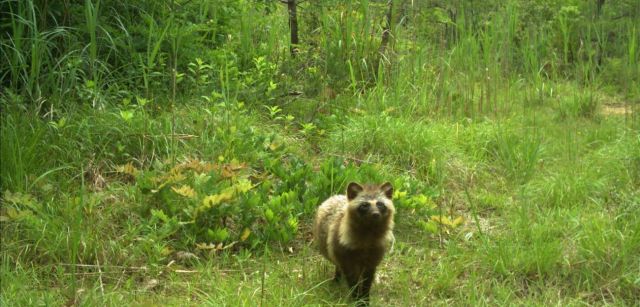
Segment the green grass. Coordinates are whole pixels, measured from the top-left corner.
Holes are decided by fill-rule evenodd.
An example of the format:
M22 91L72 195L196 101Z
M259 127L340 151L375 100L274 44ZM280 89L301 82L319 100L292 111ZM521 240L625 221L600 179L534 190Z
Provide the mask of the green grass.
M623 116L604 116L598 120L570 117L558 124L559 109L540 107L536 112L536 129L527 128L522 117L464 123L445 120L409 124L402 117L353 115L343 125L320 136L323 152L384 165L384 177L407 176L411 192L428 194L439 208L429 213L466 218L463 227L429 233L416 225L424 211L410 211L409 207L399 206L396 250L385 260L372 293L375 305L522 304L630 304L638 299L639 208L638 133L625 127ZM16 146L4 146L3 161L14 161L2 174L12 174L2 181L28 194L3 194L3 225L3 279L15 282L2 284L2 301L7 305L62 304L72 301L91 305L179 305L185 302L195 305L251 305L255 304L295 306L304 305L350 304L345 286L331 283L331 268L309 244L310 215L302 216L298 237L289 243L270 245L266 255L260 248L254 252L225 250L214 253L195 249L198 260L188 262L177 257L175 237L163 233L163 224L148 222L149 199L127 177L114 171L113 164L88 164L89 158L123 164L133 156L142 156L139 132L145 128L135 120L123 126L117 114L85 112L69 116L69 125L59 129L5 117L3 142L32 142ZM178 143L182 152L211 161L223 154L251 162L273 154L254 150L255 143L247 135L260 138L260 134L240 130L228 137L219 137L197 118L198 109L186 109L176 115L184 133L198 136ZM302 131L285 130L277 134L294 155L312 155L317 164L327 157L308 152ZM171 130L165 126L165 133L149 137L148 156L160 155L171 147L166 139ZM252 113L237 113L234 122L260 126L263 133L278 126ZM150 131L161 131L169 120L162 116L149 118ZM96 177L101 176L107 185L97 186ZM379 177L362 173L365 179ZM29 136L20 139L11 133ZM89 134L84 125L94 128ZM215 123L217 112L209 119Z
M351 306L347 285L332 282L333 268L314 248L310 231L315 207L325 198L342 191L350 180L394 183L397 210L394 251L384 259L372 290L372 306L474 305L635 305L640 299L640 99L637 12L624 1L606 4L601 17L596 20L594 3L530 5L520 1L492 2L486 8L465 2L456 7L427 7L421 2L396 6L393 18L400 20L386 54L378 54L385 4L373 1L347 1L334 6L300 3L302 48L296 59L288 56L286 11L283 5L246 5L246 1L226 0L219 6L199 1L131 5L107 0L72 4L73 11L39 1L1 2L11 8L10 23L0 25L11 36L0 43L7 67L2 66L1 119L0 210L0 306L62 305ZM615 19L618 11L631 14Z

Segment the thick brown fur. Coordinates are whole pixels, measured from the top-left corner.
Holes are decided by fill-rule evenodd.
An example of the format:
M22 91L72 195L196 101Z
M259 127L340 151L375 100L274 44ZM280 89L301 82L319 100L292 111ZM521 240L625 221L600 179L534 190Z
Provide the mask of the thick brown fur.
M389 182L381 185L361 185L353 182L348 185L346 195L335 195L324 201L318 209L314 227L314 236L321 254L336 266L336 280L345 277L354 297L362 303L367 304L372 283L375 277L376 269L393 240L394 213L395 209L392 201L393 187Z

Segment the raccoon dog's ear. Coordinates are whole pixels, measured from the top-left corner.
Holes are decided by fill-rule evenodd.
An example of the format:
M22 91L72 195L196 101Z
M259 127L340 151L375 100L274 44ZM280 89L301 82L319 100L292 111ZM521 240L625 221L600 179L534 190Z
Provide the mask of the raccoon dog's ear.
M347 187L347 194L348 200L352 200L357 197L359 193L363 191L363 187L359 184L355 182L350 182Z
M380 190L384 193L387 198L392 199L394 189L391 183L389 182L385 182L380 186Z

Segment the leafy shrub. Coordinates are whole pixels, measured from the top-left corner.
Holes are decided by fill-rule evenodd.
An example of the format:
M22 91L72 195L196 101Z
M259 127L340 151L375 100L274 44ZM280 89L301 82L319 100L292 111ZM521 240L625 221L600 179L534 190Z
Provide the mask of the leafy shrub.
M322 186L323 179L316 179L317 183L312 183L313 178L323 178L331 173L314 176L311 167L299 159L293 158L287 161L276 159L266 160L262 166L251 169L248 164L233 160L224 164L221 157L217 163L188 159L166 170L161 169L139 172L136 177L138 188L144 193L148 194L154 205L148 210L160 225L172 225L170 234L179 247L192 247L197 244L202 247L202 243L229 244L241 242L250 248L267 241L276 242L288 242L294 238L298 230L299 217L310 217L325 188L308 189L307 186ZM324 166L324 170L332 171L331 167Z
M234 160L227 162L211 162L194 159L188 159L171 167L163 165L154 170L142 171L134 170L131 165L121 167L120 171L135 175L137 188L148 197L151 205L148 209L151 224L157 224L158 239L166 239L176 248L189 249L195 247L202 249L222 248L234 245L251 249L263 244L277 242L288 243L298 235L301 219L309 223L319 203L330 195L341 194L348 181L380 182L384 180L380 170L374 165L357 166L337 158L330 158L321 163L316 172L309 163L295 157L266 159L261 165L251 166L247 163ZM417 184L400 179L393 182L398 188L395 195L396 206L401 210L422 217L426 222L425 231L437 227L434 221L429 221L435 207L431 198L422 194L407 196L407 190L415 190ZM457 219L456 226L462 221Z

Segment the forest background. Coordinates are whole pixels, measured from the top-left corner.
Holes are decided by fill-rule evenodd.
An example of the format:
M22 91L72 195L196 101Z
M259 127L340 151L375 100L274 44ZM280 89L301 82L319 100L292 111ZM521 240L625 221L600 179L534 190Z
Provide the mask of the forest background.
M351 304L346 286L331 284L332 267L314 250L309 228L316 208L325 197L343 192L348 181L393 182L397 212L396 244L380 268L372 294L372 305L633 305L640 301L640 256L640 2L636 0L450 1L426 0L188 0L92 1L4 0L0 2L1 227L0 305L236 305L286 306Z

